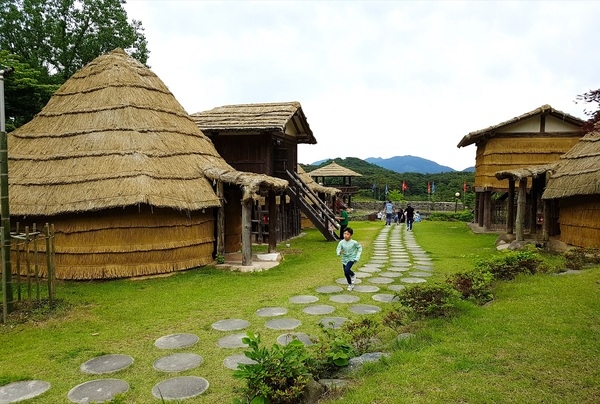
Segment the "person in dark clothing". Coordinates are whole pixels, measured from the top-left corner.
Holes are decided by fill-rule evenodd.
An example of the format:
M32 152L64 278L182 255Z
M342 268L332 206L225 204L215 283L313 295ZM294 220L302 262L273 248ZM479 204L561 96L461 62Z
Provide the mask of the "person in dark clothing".
M397 215L398 213L398 225L399 225L404 222L404 212L402 208L400 206L398 209Z
M406 210L405 208L406 223L407 227L407 231L412 230L412 226L414 221L414 208L409 204L408 204Z
M343 204L341 206L342 211L341 209L340 215L336 217L336 219L339 223L340 226L339 231L339 240L343 239L343 235L345 230L348 226L349 220L347 209L347 205Z

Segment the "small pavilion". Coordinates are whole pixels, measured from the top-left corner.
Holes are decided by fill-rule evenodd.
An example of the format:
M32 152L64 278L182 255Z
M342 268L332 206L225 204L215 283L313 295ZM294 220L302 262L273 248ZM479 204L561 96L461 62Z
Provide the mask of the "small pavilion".
M341 191L340 198L350 208L352 196L358 192L358 187L352 185L351 181L353 177L361 177L362 175L340 165L334 161L327 165L314 170L308 173L318 183L324 186L333 186ZM336 206L334 200L334 207Z

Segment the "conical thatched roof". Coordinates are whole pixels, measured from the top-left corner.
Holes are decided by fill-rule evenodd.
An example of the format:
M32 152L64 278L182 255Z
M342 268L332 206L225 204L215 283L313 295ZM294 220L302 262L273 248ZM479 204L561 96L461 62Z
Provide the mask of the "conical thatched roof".
M492 126L472 132L463 137L457 146L458 148L470 145L476 143L481 140L491 137L500 129L507 126L534 116L544 114L552 116L558 119L569 123L578 127L582 126L584 122L583 120L567 113L558 110L546 104L529 112Z
M302 180L313 192L318 193L324 193L332 196L337 194L341 194L342 191L336 188L323 186L313 180L313 178L299 165L297 165L297 169L298 175Z
M327 165L314 170L308 173L312 177L358 177L362 176L362 175L342 166L338 165L334 160L333 162Z
M574 146L560 158L555 172L551 176L547 184L546 189L543 195L543 199L551 199L576 196L591 195L600 195L600 125L596 125L595 130L587 134Z
M9 192L11 215L52 215L142 204L185 210L196 210L219 205L219 201L213 190L210 179L218 179L243 186L246 198L263 183L282 190L288 182L266 176L237 172L220 157L210 140L203 134L164 84L154 73L120 49L98 57L76 73L60 87L40 113L30 122L9 134Z
M280 102L278 103L266 103L231 105L222 106L206 111L194 113L191 116L203 132L210 136L220 133L245 132L250 134L259 133L274 133L283 136L291 136L295 138L297 143L316 144L315 139L299 102Z

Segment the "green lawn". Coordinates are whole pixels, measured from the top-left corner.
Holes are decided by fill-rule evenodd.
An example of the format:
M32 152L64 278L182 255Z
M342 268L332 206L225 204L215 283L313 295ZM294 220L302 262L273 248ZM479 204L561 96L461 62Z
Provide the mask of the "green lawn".
M229 333L213 330L211 324L221 319L240 318L251 322L249 330L260 333L263 341L270 346L282 332L265 328L266 319L254 315L258 307L279 306L289 308L288 316L302 320L302 326L295 330L318 335L317 317L302 313L301 306L289 302L290 295L315 294L315 287L331 284L343 274L333 243L327 242L316 230L308 230L307 234L279 247L285 257L280 265L268 271L248 274L228 272L206 267L171 276L140 280L59 283L57 295L71 307L51 318L25 324L3 325L0 329L0 385L19 380L38 379L50 382L53 388L30 403L67 403L66 394L74 385L97 378L79 372L79 365L92 358L107 353L129 354L136 360L131 367L118 373L101 377L117 377L130 383L130 391L118 402L131 403L157 402L149 391L158 382L179 375L197 375L207 379L211 387L202 395L185 403L228 403L236 396L233 387L242 385L222 363L226 356L244 351L219 348L215 341ZM389 347L393 357L385 363L365 367L340 400L348 403L447 402L487 403L496 402L592 403L600 398L600 304L599 293L600 271L596 268L574 275L537 275L499 284L495 301L481 308L464 303L460 315L448 320L440 320L414 325L415 339ZM423 222L415 224L414 234L418 242L433 258L436 271L435 281L442 281L445 274L471 267L476 260L497 253L493 247L495 235L470 233L464 223ZM153 360L170 353L154 347L154 341L164 335L182 332L194 333L201 339L197 345L184 351L200 354L205 360L197 369L176 374L165 374L152 369ZM383 222L351 222L357 240L364 245L363 264L372 253L371 244L383 226ZM336 306L336 315L351 316L346 305L331 302L321 294L319 303ZM374 304L369 294L357 294L363 303ZM393 338L389 329L383 337Z

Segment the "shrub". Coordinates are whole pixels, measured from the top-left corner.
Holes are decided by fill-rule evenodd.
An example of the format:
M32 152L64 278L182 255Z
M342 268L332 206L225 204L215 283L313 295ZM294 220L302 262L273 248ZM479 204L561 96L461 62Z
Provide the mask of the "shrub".
M249 333L241 340L249 346L250 350L244 352L247 357L258 363L252 364L240 364L232 376L246 380L245 399L237 402L260 402L295 403L299 402L304 389L311 376L308 364L310 360L308 352L303 343L296 339L285 346L275 344L270 348L260 347L260 335Z
M512 280L519 274L535 274L542 261L538 253L530 250L516 251L507 252L499 256L477 262L475 268L478 270L491 272L495 279L506 280Z
M359 355L369 352L373 344L376 340L375 338L381 330L381 324L370 318L365 317L361 321L355 322L350 322L346 323L342 326L342 330L347 333L356 353Z
M494 275L490 272L477 267L476 269L467 270L462 272L458 272L451 275L445 281L461 294L464 299L470 300L478 304L482 304L487 302L493 300L492 287L492 283L494 279Z
M427 220L436 221L453 221L472 222L474 218L472 211L463 210L458 212L432 212L427 218Z
M321 324L319 324L324 336L313 345L309 347L311 354L311 359L310 363L311 371L315 379L331 374L335 371L342 367L348 366L349 360L354 354L353 346L348 337L338 330L332 328L328 328Z
M401 333L405 327L411 323L414 320L415 314L411 308L405 306L397 305L384 316L382 321L383 325L392 329L397 333Z
M451 313L455 307L455 300L460 298L459 293L447 284L420 284L400 291L396 295L400 304L409 308L413 311L416 317L442 317Z
M593 263L600 263L600 249L594 248L575 248L568 251L564 254L566 262L565 265L568 269L575 270L579 270L583 268L586 264Z

